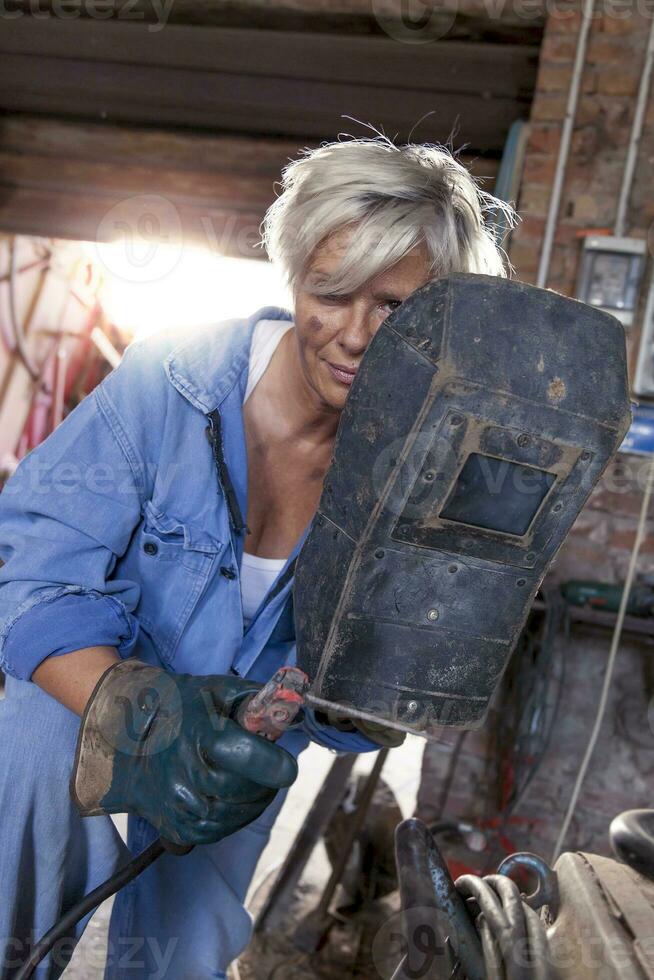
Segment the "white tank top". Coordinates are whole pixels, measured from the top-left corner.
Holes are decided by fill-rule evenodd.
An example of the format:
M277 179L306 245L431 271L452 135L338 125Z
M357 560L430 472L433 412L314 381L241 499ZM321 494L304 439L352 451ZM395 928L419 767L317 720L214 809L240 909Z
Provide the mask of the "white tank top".
M240 568L241 589L244 625L248 626L261 602L286 562L287 558L262 558L244 552ZM249 372L244 401L248 398L263 375L279 342L286 332L294 326L293 321L260 320L254 329L250 353Z

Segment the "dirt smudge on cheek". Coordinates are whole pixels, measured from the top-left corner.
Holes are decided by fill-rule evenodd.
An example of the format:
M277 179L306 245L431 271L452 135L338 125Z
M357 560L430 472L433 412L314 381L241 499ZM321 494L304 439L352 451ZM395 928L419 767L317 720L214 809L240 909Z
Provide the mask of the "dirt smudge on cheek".
M313 315L309 318L308 325L309 329L314 333L318 332L322 329L324 325L318 316Z

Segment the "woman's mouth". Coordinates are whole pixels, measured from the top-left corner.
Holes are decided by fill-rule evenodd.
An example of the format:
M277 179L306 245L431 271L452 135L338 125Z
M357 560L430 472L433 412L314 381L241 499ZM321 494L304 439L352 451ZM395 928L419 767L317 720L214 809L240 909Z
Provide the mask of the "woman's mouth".
M332 375L336 380L345 385L350 386L352 383L356 374L356 370L334 365L330 362L327 362L329 368Z

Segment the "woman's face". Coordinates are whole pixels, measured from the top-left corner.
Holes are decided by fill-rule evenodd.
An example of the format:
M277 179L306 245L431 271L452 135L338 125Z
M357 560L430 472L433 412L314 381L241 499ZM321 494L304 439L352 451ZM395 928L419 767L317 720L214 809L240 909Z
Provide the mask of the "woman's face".
M295 330L301 367L305 381L323 406L339 411L343 408L352 382L367 347L384 319L416 289L427 282L429 277L429 259L425 246L418 246L395 265L366 283L354 293L342 296L316 295L311 292L311 285L324 279L337 269L350 236L357 229L345 229L331 235L314 251L304 281L295 294Z

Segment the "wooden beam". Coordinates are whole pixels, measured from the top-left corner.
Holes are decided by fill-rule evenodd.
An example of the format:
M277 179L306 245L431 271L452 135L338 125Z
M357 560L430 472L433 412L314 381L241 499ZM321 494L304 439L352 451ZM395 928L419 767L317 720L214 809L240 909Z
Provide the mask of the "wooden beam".
M124 165L142 165L149 168L249 174L278 179L282 165L299 154L302 144L297 140L197 133L184 130L145 128L84 121L79 123L63 119L25 114L8 114L0 117L0 145L3 150L13 151L22 156L33 155L43 159L43 166L48 167L48 158L94 161Z
M439 41L426 44L404 44L387 37L355 37L306 32L171 25L152 33L152 25L113 21L38 19L26 17L1 23L0 47L5 54L43 57L130 66L157 67L253 77L324 81L403 90L456 92L480 95L483 91L514 100L516 95L529 97L533 90L534 70L538 49L521 45ZM502 70L489 73L488 67L502 65Z
M268 205L275 199L275 184L285 163L297 156L303 144L293 141L147 129L86 122L75 122L12 114L0 119L0 228L14 233L86 240L95 240L108 232L106 217L119 204L122 218L138 228L139 209L148 195L159 195L168 201L185 241L214 249L229 255L266 258L257 244L259 226ZM498 166L495 159L462 157L475 175L487 178L486 188L491 190Z
M528 112L535 81L538 48L533 46L441 41L423 45L402 44L386 37L345 37L328 34L171 25L156 33L146 24L81 20L34 19L26 16L11 21L0 19L0 107L13 111L35 112L163 126L189 126L218 131L326 138L358 127L343 118L347 114L405 140L420 118L419 139L444 142L458 126L456 143L500 153L510 122Z
M18 234L69 239L81 241L111 240L110 227L107 217L115 206L120 206L121 222L128 227L139 229L144 203L140 195L129 199L113 197L100 198L94 195L62 192L57 189L15 189L3 200L0 186L0 228ZM175 205L173 230L185 244L205 247L222 255L260 259L266 259L265 253L257 245L259 224L262 216L259 212L217 208L207 209L190 205Z

